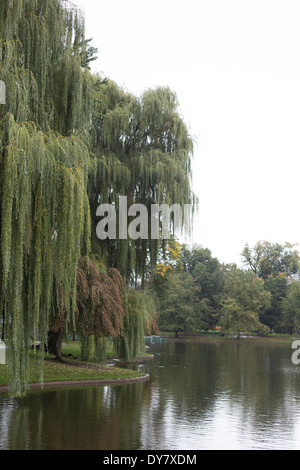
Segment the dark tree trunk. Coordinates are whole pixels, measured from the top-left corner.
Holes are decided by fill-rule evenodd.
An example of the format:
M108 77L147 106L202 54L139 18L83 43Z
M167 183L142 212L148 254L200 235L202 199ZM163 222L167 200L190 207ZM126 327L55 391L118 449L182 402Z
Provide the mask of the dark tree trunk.
M61 329L56 332L53 331L49 331L48 336L48 350L49 354L51 354L55 355L56 359L57 360L61 361L62 359L62 348L63 330Z

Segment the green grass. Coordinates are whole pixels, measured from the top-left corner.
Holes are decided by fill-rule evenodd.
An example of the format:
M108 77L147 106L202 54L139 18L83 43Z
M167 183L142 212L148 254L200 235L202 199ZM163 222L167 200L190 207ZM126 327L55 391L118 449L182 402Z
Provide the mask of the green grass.
M44 367L44 382L65 381L96 380L126 379L140 377L145 375L134 370L100 365L99 369L85 367L88 365L96 366L98 364L82 362L73 358L80 358L80 342L69 342L63 346L62 352L66 355L71 353L73 357L70 358L64 357L65 363L61 363L53 360L53 356L47 355L45 356ZM40 383L40 362L37 355L36 357L31 351L30 355L29 376L29 383ZM0 365L0 386L4 386L8 385L9 381L8 369L7 365ZM78 366L73 366L69 364L71 361L76 363Z
M81 352L81 343L78 341L73 341L69 342L63 343L62 350L62 352L64 355L71 354L75 357L78 358L80 358Z
M74 358L80 358L81 354L81 346L80 341L67 341L63 343L62 352L65 355L71 354ZM107 341L107 345L106 350L107 358L111 358L115 357L115 354L114 354L112 341ZM145 351L141 356L138 357L152 357L152 355L146 352L146 348Z
M92 380L97 380L101 379L105 380L112 379L116 379L140 377L144 375L132 370L110 367L100 370L96 369L89 369L82 367L74 367L54 361L54 362L45 361L44 368L44 382L65 381ZM30 361L29 380L30 383L39 383L40 379L40 363L32 357ZM6 365L0 365L0 386L8 385L9 380L8 373L8 369Z
M300 335L293 335L276 333L263 337L244 337L240 338L241 341L250 342L255 342L278 343L289 343L295 339L300 339ZM232 337L229 335L222 336L218 333L196 331L191 333L191 336L187 333L185 334L182 332L179 333L179 338L183 339L187 338L190 340L202 340L227 341L232 340ZM165 332L161 331L160 335L166 338L174 339L174 332Z

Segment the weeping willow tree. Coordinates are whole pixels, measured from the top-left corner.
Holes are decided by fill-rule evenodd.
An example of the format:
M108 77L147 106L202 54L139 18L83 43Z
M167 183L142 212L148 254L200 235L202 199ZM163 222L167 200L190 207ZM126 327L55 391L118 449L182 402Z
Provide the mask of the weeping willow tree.
M99 337L114 336L120 332L123 314L123 301L122 297L123 283L122 277L117 270L112 268L108 269L107 273L100 273L91 259L85 257L80 260L77 270L77 324L83 334L94 335Z
M68 2L52 1L1 0L0 41L0 78L6 85L6 105L1 105L0 138L0 195L1 199L0 218L0 244L1 290L0 307L4 321L5 338L8 348L11 390L13 394L21 394L26 390L28 382L28 342L39 338L42 344L41 352L46 344L51 312L58 317L64 312L68 322L75 318L76 308L76 275L78 261L83 253L89 251L90 241L90 209L87 194L88 176L93 167L83 128L87 133L93 88L87 86L91 75L81 68L81 50L77 45L83 40L84 22L79 10L69 7Z
M32 123L16 123L11 114L1 121L2 148L0 180L1 202L1 231L0 235L1 251L1 307L5 314L5 333L9 348L13 392L21 391L21 383L26 384L27 345L31 334L34 341L40 336L42 344L46 344L49 325L49 312L53 309L59 311L63 301L63 308L68 318L75 313L76 303L76 271L78 260L83 250L88 250L90 231L90 214L86 188L86 167L89 161L89 155L83 143L75 138L64 138L55 134L45 134ZM70 291L74 294L71 302Z
M105 272L100 272L97 268L95 263L89 257L83 257L80 261L77 270L77 307L76 324L80 331L81 335L81 356L83 360L93 360L97 362L103 362L106 358L106 337L114 337L120 334L122 325L124 305L123 304L123 280L119 272L115 269L110 268Z
M106 338L113 338L113 342L116 353L121 358L128 360L143 354L145 349L144 338L145 334L154 334L159 332L156 323L156 315L155 304L148 291L137 291L126 286L118 270L111 268L104 272L100 272L95 263L89 257L83 257L78 264L77 273L77 305L76 324L81 334L81 355L83 360L93 360L102 363L106 358Z
M101 85L98 111L94 113L92 146L97 162L97 175L95 179L96 184L91 184L90 201L93 214L96 214L97 205L101 202L114 204L118 210L118 200L120 195L127 196L128 206L139 202L147 207L149 216L149 239L104 241L99 242L94 235L93 248L95 252L104 248L110 265L117 267L129 282L140 278L144 282L149 271L154 269L162 245L161 240L151 239L151 204L174 204L195 206L196 199L191 189L191 160L193 153L193 142L187 127L179 113L179 108L176 94L168 88L158 88L154 90L148 90L139 98L123 91L110 80ZM94 225L93 234L96 234L95 227L98 221L95 216L92 221ZM170 225L171 231L174 230L174 220L171 216Z
M84 15L72 2L58 0L0 0L0 80L6 84L6 105L0 105L0 305L0 315L4 321L5 339L8 344L11 389L14 394L21 394L26 390L28 382L28 343L40 338L43 352L49 330L60 332L79 324L89 350L102 349L101 342L107 326L102 322L110 316L105 314L105 283L98 287L98 313L87 329L89 315L78 317L78 263L83 256L92 256L107 267L118 269L129 284L145 283L150 270L154 270L159 251L163 245L160 240L137 240L123 239L101 241L96 238L96 207L103 202L118 204L119 195L127 196L129 205L142 202L148 208L154 203L194 204L194 197L191 188L191 161L193 146L188 130L179 113L176 95L167 88L148 89L140 98L127 93L112 81L91 73L88 67L91 51L85 38ZM151 324L151 308L146 308L139 292L125 290L123 297L123 314L119 335L125 358L138 354L142 346L143 333ZM112 289L107 285L107 295Z

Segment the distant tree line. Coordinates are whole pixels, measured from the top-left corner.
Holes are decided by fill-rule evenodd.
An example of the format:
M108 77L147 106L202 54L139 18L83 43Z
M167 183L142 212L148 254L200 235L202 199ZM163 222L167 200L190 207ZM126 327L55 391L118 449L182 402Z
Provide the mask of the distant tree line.
M208 248L196 247L190 249L172 240L157 270L158 274L152 282L152 289L157 299L158 307L158 325L161 330L173 330L176 336L180 332L189 332L197 330L214 330L219 326L224 333L231 332L238 336L243 332L264 335L273 332L294 334L299 332L300 324L300 255L295 245L288 243L283 244L259 241L253 247L245 246L241 254L242 269L235 264L224 264L214 257Z

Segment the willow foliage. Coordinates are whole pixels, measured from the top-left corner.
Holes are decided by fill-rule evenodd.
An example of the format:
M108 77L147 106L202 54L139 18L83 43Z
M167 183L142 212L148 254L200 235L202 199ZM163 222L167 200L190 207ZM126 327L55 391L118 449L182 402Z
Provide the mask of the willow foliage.
M141 294L135 290L129 289L125 292L124 299L124 313L122 329L121 333L118 337L114 338L114 349L119 357L127 360L131 360L136 357L144 355L145 349L144 335L145 333L145 319L143 315L142 300Z
M125 286L124 293L124 311L122 327L120 334L116 337L113 340L114 349L118 356L129 361L138 356L144 356L145 352L145 343L144 336L147 335L157 334L158 330L156 322L156 307L152 297L148 291L136 290Z
M102 179L96 178L97 186L93 186L91 194L93 203L105 202L114 203L118 208L118 197L125 194L128 199L128 206L134 203L145 204L150 215L152 204L187 204L194 207L196 200L191 189L191 160L193 153L193 143L187 127L179 113L176 95L168 88L158 88L154 90L148 90L139 98L123 91L108 80L101 87L100 95L102 104L95 118L93 127L98 137L92 141L93 152L98 163L98 171ZM117 267L128 280L135 281L139 278L145 280L148 270L154 268L161 245L159 241L151 240L149 228L149 240L132 240L105 241L106 251L109 255L109 264ZM171 218L171 229L174 229L174 220ZM98 249L95 241L94 250ZM96 213L96 205L92 210ZM96 217L92 222L97 223Z
M83 40L84 22L79 10L72 8L64 8L60 1L1 0L0 43L0 76L6 85L7 105L1 106L0 137L0 194L1 198L0 219L0 244L1 290L0 305L5 324L5 338L9 346L8 350L12 392L19 395L26 389L28 381L28 341L40 339L42 344L46 344L50 313L55 312L58 317L62 310L69 321L76 316L76 274L78 261L83 252L89 251L90 241L90 210L87 192L88 175L92 168L90 153L85 141L79 135L84 127L87 133L90 114L90 102L94 88L86 86L90 76L81 68L79 43Z
M58 0L1 0L0 43L0 74L7 87L7 111L11 112L17 121L32 120L36 121L46 130L52 129L66 135L89 126L91 99L93 92L93 87L89 86L91 75L87 70L81 68L81 58L84 53L84 18L80 10L68 2L62 2Z
M87 197L85 172L89 161L89 155L84 145L75 138L64 138L55 134L45 134L32 123L16 123L13 116L9 115L0 122L2 150L0 163L1 219L0 243L1 249L1 305L5 312L5 329L12 361L13 391L20 390L22 382L26 345L31 334L36 341L40 337L42 343L46 343L49 313L53 307L53 288L59 289L57 296L64 300L64 308L68 316L75 313L75 297L71 306L70 292L76 293L76 274L77 264L83 250L89 248L90 224L89 202Z
M0 313L5 320L5 337L9 347L12 392L21 395L28 383L28 342L38 338L45 344L49 326L59 328L79 321L84 335L93 338L88 344L97 344L100 352L102 335L118 331L117 318L106 323L116 312L116 308L109 309L108 299L118 284L117 277L107 282L105 291L104 275L95 282L89 299L92 311L97 314L89 320L87 305L80 318L76 316L78 281L78 262L84 256L93 254L93 259L101 260L99 264L118 269L129 283L144 283L156 263L161 244L159 240L111 240L101 241L96 238L96 207L103 202L118 204L118 196L128 196L128 205L139 202L150 208L151 204L194 204L194 197L191 188L191 161L193 144L187 128L179 113L176 95L167 88L148 89L140 98L127 93L112 81L93 74L85 67L88 42L85 38L84 15L72 2L58 0L0 0L0 79L6 84L6 105L0 105L0 289ZM139 293L124 290L121 343L127 358L140 352L144 333L151 323ZM88 274L79 263L83 278Z
M107 357L107 338L99 336L83 334L81 336L81 359L84 361L95 362L100 363L104 363Z

